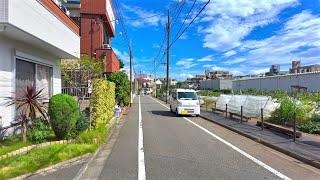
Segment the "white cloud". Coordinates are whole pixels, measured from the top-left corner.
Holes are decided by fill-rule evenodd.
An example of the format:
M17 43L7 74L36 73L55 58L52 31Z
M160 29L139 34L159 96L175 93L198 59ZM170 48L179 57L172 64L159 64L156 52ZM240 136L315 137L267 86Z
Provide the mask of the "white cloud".
M229 65L241 63L246 61L246 59L244 58L238 58L228 61L227 61L223 63Z
M248 1L240 0L216 0L209 4L206 11L203 16L201 20L202 22L207 21L208 25L204 28L200 28L199 32L204 34L204 42L203 46L212 49L219 51L227 51L237 47L241 45L244 38L251 33L253 29L257 27L261 27L271 23L277 20L277 15L284 9L288 7L293 6L297 4L297 0L252 0Z
M276 63L279 64L287 64L291 62L288 62L294 58L301 59L305 64L314 63L319 63L320 39L320 19L319 15L314 15L308 11L304 11L298 14L297 14L290 19L284 24L284 28L278 32L275 35L265 39L257 41L252 40L250 41L245 41L241 47L241 48L245 50L246 63L253 65L259 65Z
M166 18L165 20L165 16L153 11L149 11L145 10L140 7L136 6L130 6L123 4L122 5L122 6L127 13L124 14L131 14L129 15L131 16L127 15L125 18L131 20L125 21L133 27L140 28L148 26L157 26L161 24L165 24Z
M259 69L254 69L249 71L251 75L252 74L263 74L269 71L269 68L263 68Z
M185 58L183 59L182 59L176 62L176 64L179 68L179 66L183 69L190 69L190 68L195 66L199 64L193 62L196 60L193 58Z
M203 57L197 60L197 62L210 62L214 61L213 55L209 55L204 57Z
M225 57L229 57L234 55L238 53L237 52L233 50L231 50L225 53L224 54Z

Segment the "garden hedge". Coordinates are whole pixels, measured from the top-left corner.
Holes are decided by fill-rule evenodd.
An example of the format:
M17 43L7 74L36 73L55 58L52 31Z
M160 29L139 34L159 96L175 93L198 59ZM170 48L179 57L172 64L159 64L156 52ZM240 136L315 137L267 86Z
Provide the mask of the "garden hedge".
M80 113L77 102L74 98L68 95L64 94L58 94L53 96L50 100L49 106L49 110L50 122L53 130L56 136L60 139L64 139L68 137L71 133L74 128Z
M92 109L92 124L95 128L98 124L104 124L108 123L111 118L112 118L114 114L115 98L115 84L102 79L96 79L94 80L93 81L93 88L91 96L90 105Z

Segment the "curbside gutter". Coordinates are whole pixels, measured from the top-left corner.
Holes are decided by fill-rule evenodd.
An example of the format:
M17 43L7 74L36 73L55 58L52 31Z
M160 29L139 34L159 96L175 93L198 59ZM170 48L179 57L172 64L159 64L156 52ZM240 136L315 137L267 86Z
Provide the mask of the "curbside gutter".
M268 142L258 137L247 134L236 129L232 127L218 122L204 116L200 114L200 117L204 119L214 123L225 128L234 132L257 142L271 148L283 153L289 156L299 160L307 164L317 168L320 169L320 163L306 157L300 155L296 153L285 149Z

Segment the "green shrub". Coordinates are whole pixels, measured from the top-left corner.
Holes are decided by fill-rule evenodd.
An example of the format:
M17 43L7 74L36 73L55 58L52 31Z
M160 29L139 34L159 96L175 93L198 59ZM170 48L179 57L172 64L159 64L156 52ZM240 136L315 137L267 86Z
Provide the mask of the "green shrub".
M81 111L79 118L78 118L75 126L75 130L77 134L84 131L88 129L90 124L89 119L89 118L86 113L82 112Z
M304 132L315 134L315 133L319 134L320 132L320 123L318 122L309 121L309 122L302 123L300 126L300 130Z
M76 138L76 142L82 144L102 144L105 140L108 134L110 129L106 127L109 127L107 126L102 124L98 124L94 129L80 133L78 137Z
M294 113L296 113L296 117L298 122L304 122L305 118L305 114L304 113L305 111L302 105L296 105L292 98L286 97L281 103L280 107L275 110L276 111L272 112L271 116L268 120L273 123L278 124L284 125L288 124L292 125L293 123L293 117Z
M116 96L116 101L119 105L124 106L125 106L129 105L130 101L130 82L127 75L123 72L117 72L113 73L106 73L105 75L105 79L108 81L115 83L116 89L115 88Z
M30 130L27 132L27 136L29 140L33 142L40 143L45 141L51 135L52 131L49 125L42 121L43 120L38 119L37 120L33 120L31 126Z
M79 116L79 109L77 105L77 102L71 96L64 94L57 94L50 99L49 107L49 111L50 121L52 128L57 138L62 139L64 139L70 136Z
M115 96L115 84L102 79L96 79L94 80L93 81L93 90L91 94L90 107L91 105L92 111L92 124L95 128L98 124L107 124L112 117L114 116Z

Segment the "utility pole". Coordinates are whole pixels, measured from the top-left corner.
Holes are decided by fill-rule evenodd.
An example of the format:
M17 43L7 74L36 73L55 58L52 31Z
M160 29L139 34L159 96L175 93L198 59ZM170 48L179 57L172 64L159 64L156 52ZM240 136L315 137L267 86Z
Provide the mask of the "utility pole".
M168 9L168 13L167 28L167 71L166 82L167 80L166 87L166 103L168 103L169 89L169 69L170 63L169 65L170 45L170 9Z
M156 59L154 59L154 80L155 90L155 94L154 94L156 98L157 96L157 90L156 77Z
M132 85L132 49L131 46L129 52L130 50L130 108L132 106L133 100Z

